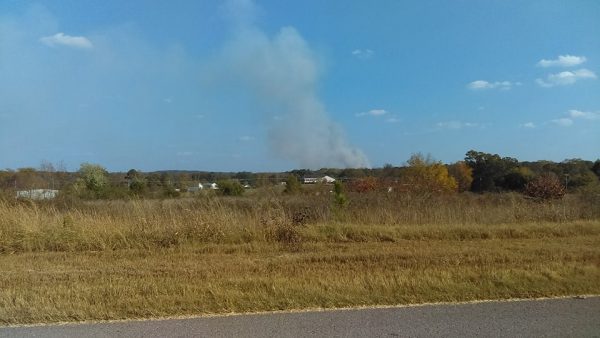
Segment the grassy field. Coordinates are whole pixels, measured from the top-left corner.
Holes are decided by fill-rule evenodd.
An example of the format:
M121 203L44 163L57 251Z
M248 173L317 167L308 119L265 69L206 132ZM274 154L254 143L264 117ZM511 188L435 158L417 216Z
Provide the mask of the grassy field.
M279 196L175 200L82 202L74 205L40 204L6 201L0 203L0 324L135 318L180 315L413 303L555 296L582 294L600 294L600 221L593 206L576 196L545 204L536 203L511 194L482 196L465 194L447 197L420 196L402 197L350 196L351 204L343 208L331 204L330 196Z

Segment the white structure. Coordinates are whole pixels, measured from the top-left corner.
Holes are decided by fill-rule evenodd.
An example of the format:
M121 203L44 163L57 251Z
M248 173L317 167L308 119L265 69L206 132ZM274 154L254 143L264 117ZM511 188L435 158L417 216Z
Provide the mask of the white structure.
M198 185L196 186L192 186L187 188L187 192L196 192L201 191L205 189L217 190L218 188L217 184L215 183L198 183Z
M321 182L328 183L330 184L335 182L336 180L333 178L329 176L325 176L321 178Z
M188 187L187 190L189 192L197 192L204 189L204 187L202 183L198 183L198 185L196 186Z
M303 183L306 184L312 184L321 183L319 182L330 184L335 182L336 180L333 178L329 176L323 176L325 177L317 178L312 178L306 177L303 179Z
M215 183L207 183L203 185L205 189L209 189L216 190L218 189L218 185Z
M16 193L16 197L19 198L26 198L36 200L55 199L59 192L59 190L43 189L30 189L32 190L27 190L17 191Z

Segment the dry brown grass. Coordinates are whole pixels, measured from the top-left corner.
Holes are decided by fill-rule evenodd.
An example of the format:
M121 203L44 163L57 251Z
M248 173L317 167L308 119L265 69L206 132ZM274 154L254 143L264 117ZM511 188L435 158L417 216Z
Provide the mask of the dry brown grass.
M393 196L350 196L351 204L344 208L334 207L328 194L316 196L253 196L242 198L206 198L179 200L100 201L69 205L0 201L0 323L5 324L127 318L326 307L551 296L600 293L600 221L592 203L576 196L546 204L535 203L517 195Z
M269 242L296 238L294 232L303 231L301 226L322 224L339 228L347 226L356 234L377 230L388 235L399 226L434 225L441 227L435 231L446 233L448 225L465 225L466 233L451 236L469 236L469 225L479 226L504 224L513 226L515 234L520 231L519 224L544 223L560 223L600 219L600 205L575 196L547 203L539 203L528 200L517 194L489 195L475 195L469 194L442 196L408 195L350 195L350 205L342 208L335 206L330 195L322 194L318 196L259 196L239 198L202 198L179 200L146 200L81 202L75 205L41 204L0 200L0 253L44 251L73 251L162 248L194 243L223 243L236 244L254 242ZM325 231L320 238L309 230L311 240L331 239Z

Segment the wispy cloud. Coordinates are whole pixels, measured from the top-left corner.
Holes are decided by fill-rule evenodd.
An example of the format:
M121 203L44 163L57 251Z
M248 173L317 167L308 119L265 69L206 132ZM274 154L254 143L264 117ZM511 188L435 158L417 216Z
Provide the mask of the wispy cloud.
M512 86L519 86L523 84L519 82L501 81L491 82L483 80L478 80L468 83L467 87L472 90L484 90L493 89L508 90L512 88Z
M238 141L243 142L248 142L253 141L256 139L252 136L251 136L243 135L245 136L240 136L238 139Z
M600 112L595 112L583 111L572 109L565 113L566 117L558 118L547 122L561 127L569 127L575 124L576 120L600 120Z
M93 44L86 37L80 36L70 36L61 32L54 35L40 38L40 42L46 45L51 47L60 46L65 46L74 48L85 49L89 49L93 48Z
M531 122L527 122L519 124L519 128L524 128L531 129L535 128L535 123Z
M554 119L550 121L552 123L558 126L564 127L568 127L572 125L573 125L573 120L569 118L560 118L558 119Z
M584 56L576 56L566 54L568 55L560 55L557 59L549 60L543 59L538 62L537 66L546 68L549 67L571 67L579 65L587 61L587 58Z
M532 129L536 127L536 125L532 122L525 122L527 123L520 124L519 127L524 128Z
M465 128L470 128L479 127L482 125L478 123L468 122L457 121L453 120L455 121L448 121L438 122L435 126L439 129L448 129L455 130Z
M369 49L354 49L351 54L356 57L360 59L367 59L373 57L375 53L373 50Z
M382 116L388 114L389 112L383 109L374 109L364 112L357 113L354 115L358 117L367 116L373 116L377 117L378 116Z
M389 117L391 118L387 118L386 121L388 123L397 123L401 122L401 119L396 117Z
M565 71L558 73L553 74L549 74L545 80L540 78L536 79L536 83L542 87L549 88L549 87L571 85L582 79L595 79L597 78L596 74L592 71L584 68L578 70L572 71Z
M573 110L569 110L568 114L570 118L575 119L597 120L599 120L600 118L600 112L589 112L572 109Z

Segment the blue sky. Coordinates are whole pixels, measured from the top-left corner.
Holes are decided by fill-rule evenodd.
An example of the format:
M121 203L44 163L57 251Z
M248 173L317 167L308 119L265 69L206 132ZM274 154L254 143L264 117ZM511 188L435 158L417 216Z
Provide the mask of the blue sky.
M470 148L528 160L579 158L594 160L600 155L600 2L594 1L295 1L131 1L51 0L43 1L7 0L0 2L0 168L37 167L41 161L64 162L69 170L76 170L81 162L99 163L111 170L141 169L145 171L171 169L230 171L274 171L301 168L401 165L415 152L428 153L445 163L461 160Z

